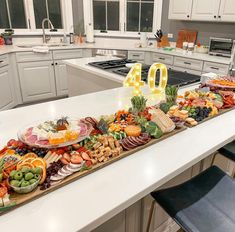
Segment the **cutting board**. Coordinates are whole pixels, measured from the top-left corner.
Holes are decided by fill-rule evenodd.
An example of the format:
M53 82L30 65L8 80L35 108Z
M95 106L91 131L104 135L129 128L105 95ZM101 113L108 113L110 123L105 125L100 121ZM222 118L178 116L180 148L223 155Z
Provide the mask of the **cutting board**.
M178 48L182 48L183 44L183 42L191 42L195 44L196 44L197 37L197 33L199 32L192 30L181 30L178 32L178 36L176 46Z

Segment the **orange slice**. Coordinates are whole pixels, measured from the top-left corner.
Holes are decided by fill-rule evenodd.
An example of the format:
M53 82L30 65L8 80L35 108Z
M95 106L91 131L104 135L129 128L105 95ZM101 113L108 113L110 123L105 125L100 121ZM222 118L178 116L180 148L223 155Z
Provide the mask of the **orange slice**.
M22 157L22 159L33 158L35 159L39 157L35 154L36 153L31 152L29 153L28 153Z
M46 168L45 167L41 167L43 171L42 172L41 179L39 184L41 184L45 181L46 177Z
M28 162L23 162L25 163L18 163L17 166L17 170L19 170L23 167L34 168L34 165Z
M21 163L30 163L34 160L36 159L34 158L27 158L22 160L21 159Z
M38 158L34 159L32 162L31 160L31 164L35 167L39 167L46 168L47 165L45 160L42 158Z

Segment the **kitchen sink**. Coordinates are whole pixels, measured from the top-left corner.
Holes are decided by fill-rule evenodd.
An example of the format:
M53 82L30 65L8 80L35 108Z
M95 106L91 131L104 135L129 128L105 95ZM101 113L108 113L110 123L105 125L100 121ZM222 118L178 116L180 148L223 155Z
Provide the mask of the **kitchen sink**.
M16 45L17 47L22 48L32 48L38 46L53 47L61 47L68 46L68 44L24 44L20 45Z

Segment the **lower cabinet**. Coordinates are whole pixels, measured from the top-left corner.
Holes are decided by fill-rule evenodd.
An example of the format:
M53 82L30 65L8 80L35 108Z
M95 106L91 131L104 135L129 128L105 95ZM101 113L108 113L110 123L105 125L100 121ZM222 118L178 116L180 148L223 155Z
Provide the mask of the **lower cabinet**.
M4 110L9 109L14 107L16 103L15 100L14 93L13 82L11 78L10 70L9 66L5 66L5 67L0 68L0 110Z
M57 96L64 96L68 95L68 88L67 71L66 64L65 64L61 61L55 61L55 70L56 88Z
M22 92L23 102L28 102L41 100L56 97L55 77L54 70L54 63L51 61L39 61L41 62L36 62L18 63L18 68L21 88Z

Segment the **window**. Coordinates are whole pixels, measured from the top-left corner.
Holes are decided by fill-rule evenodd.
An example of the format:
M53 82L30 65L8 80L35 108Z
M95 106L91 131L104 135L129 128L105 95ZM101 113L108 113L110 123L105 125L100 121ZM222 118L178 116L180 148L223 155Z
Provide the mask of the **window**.
M0 0L0 33L4 31L4 29L11 28L15 30L15 34L23 34L42 33L42 20L45 18L49 18L56 29L61 33L65 32L69 33L73 24L72 5L72 0ZM45 27L48 28L48 24L46 22Z
M0 0L0 28L14 28L18 29L23 28L27 28L26 20L25 9L24 0Z
M153 32L160 28L161 28L161 24L162 4L163 0L83 0L85 29L87 24L93 24L94 26L95 34L98 35L131 36L137 37L140 32L148 32L148 36L153 36Z
M42 20L45 18L49 18L56 29L62 29L63 27L62 25L61 8L60 0L33 0L33 4L34 10L35 20L36 28L42 28ZM46 23L46 28L48 28L48 26Z
M120 19L119 12L119 0L93 0L93 13L94 29L97 30L105 31L110 30L119 31L119 17Z
M127 22L126 29L128 31L147 32L152 32L153 30L153 25L154 5L154 0L127 0L127 4L126 21Z

